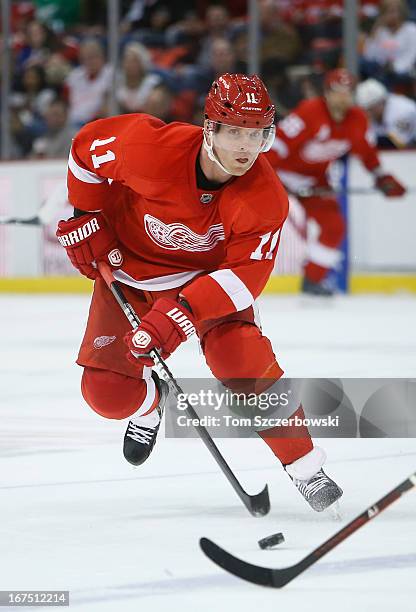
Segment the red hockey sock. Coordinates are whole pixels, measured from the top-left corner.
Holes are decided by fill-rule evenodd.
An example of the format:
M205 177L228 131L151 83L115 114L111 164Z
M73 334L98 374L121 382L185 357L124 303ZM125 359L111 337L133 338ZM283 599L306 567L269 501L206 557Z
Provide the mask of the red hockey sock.
M308 262L304 268L304 274L307 279L315 283L321 282L326 276L328 272L328 268L324 267L312 262Z
M313 443L307 427L303 425L298 425L278 426L259 432L259 434L283 465L287 465L304 456L313 449ZM300 406L297 411L293 414L291 418L297 417L301 419L305 418L303 408Z

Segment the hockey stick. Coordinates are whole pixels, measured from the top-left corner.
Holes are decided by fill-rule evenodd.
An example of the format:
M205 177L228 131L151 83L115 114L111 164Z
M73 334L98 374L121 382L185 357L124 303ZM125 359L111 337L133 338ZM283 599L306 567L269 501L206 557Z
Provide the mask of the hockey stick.
M43 224L40 219L37 215L29 218L7 217L0 217L0 225L20 225L39 226Z
M416 471L372 506L368 508L361 514L295 565L281 569L275 569L258 566L248 563L235 557L205 537L200 539L200 545L204 553L215 563L227 571L242 579L258 585L281 588L290 582L365 524L377 516L405 493L416 486Z
M342 190L333 189L326 187L303 187L297 190L298 191L291 190L287 187L288 192L292 195L299 198L320 197L337 197L345 195L372 195L377 193L383 195L381 191L374 187L352 187ZM406 193L413 193L416 191L416 187L406 187Z
M194 425L197 432L244 505L253 516L264 516L270 511L270 503L267 484L261 492L255 495L250 495L244 490L231 469L220 452L207 430L201 424ZM113 295L129 321L134 330L140 325L140 319L132 307L128 302L122 290L120 283L114 279L111 270L107 264L99 262L98 267L101 275ZM150 355L163 378L168 384L175 396L184 395L183 391L173 376L158 350L152 348ZM190 418L199 420L199 416L186 399L187 406L185 411Z
M36 215L26 218L9 216L11 217L0 217L0 225L9 225L44 226L49 224L53 219L57 211L63 207L65 203L68 203L67 194L67 189L65 181L61 181L41 204Z

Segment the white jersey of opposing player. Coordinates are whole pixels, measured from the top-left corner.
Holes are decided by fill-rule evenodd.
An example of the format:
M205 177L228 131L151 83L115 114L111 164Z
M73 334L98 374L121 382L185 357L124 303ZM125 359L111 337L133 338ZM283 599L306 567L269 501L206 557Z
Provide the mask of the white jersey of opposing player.
M372 127L378 137L383 136L387 136L399 147L407 146L416 140L416 102L402 95L392 94L387 96L383 117L383 124L372 123Z

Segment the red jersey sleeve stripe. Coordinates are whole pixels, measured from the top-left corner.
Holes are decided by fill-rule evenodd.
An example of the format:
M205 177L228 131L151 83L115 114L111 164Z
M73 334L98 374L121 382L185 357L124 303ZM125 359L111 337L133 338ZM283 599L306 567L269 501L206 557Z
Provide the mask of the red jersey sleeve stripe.
M221 269L211 273L208 275L217 282L233 303L237 312L245 309L253 304L254 300L253 296L241 279L230 269Z
M189 303L192 309L193 314L198 321L218 318L237 311L243 310L254 303L254 298L243 282L229 269L223 270L219 270L205 276L200 277L194 281L183 290L181 294Z
M200 277L194 281L183 290L181 294L189 303L193 313L197 321L220 318L235 311L233 303L229 297L224 292L218 283L208 275Z
M80 166L75 160L72 154L72 149L69 154L68 163L68 167L74 177L83 182L88 183L102 183L108 179L100 177L98 175Z

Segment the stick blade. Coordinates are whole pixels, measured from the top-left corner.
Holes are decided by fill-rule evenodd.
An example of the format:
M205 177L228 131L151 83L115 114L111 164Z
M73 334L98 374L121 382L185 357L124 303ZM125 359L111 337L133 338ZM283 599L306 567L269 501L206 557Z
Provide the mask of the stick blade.
M263 516L267 515L270 510L270 501L268 489L268 485L266 485L262 491L258 494L254 495L245 494L245 499L244 503L250 512L253 516Z
M254 565L237 558L229 553L207 538L203 537L199 542L202 550L207 557L221 568L239 578L260 586L264 586L276 588L281 588L291 580L293 576L290 568L278 570Z

